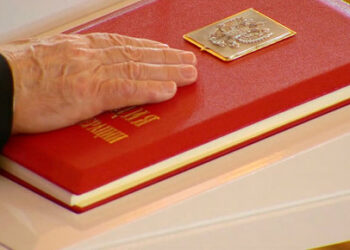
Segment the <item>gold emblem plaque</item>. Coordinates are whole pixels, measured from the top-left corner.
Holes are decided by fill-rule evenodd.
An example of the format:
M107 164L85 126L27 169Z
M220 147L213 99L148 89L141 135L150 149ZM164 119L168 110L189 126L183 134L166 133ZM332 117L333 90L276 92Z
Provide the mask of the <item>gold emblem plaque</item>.
M297 33L274 20L251 8L234 15L184 35L184 39L192 43L211 54L225 61L230 61L238 58L262 48L270 45L292 36Z

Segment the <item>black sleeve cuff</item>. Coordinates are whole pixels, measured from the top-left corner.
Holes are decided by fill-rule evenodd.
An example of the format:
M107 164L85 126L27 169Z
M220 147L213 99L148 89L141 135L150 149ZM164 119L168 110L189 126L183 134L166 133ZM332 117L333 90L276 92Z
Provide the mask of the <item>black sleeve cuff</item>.
M6 59L0 54L0 152L10 136L11 132L13 116L13 81L12 76L11 69Z

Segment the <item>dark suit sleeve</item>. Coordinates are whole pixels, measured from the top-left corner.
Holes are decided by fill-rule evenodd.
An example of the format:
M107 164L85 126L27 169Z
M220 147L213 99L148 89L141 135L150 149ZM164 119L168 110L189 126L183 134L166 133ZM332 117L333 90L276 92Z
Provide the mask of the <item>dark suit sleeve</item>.
M0 54L0 152L4 145L10 137L12 125L13 113L13 84L12 73L9 65L6 59Z

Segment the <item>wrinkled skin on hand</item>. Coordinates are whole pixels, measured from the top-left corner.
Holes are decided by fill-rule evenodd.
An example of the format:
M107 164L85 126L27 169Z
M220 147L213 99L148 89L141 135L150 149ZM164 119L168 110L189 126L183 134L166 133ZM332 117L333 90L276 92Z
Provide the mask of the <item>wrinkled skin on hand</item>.
M123 36L116 34L94 33L85 35L58 35L46 38L23 40L0 46L0 53L6 57L11 67L14 80L14 115L12 133L32 133L49 131L71 125L105 111L126 106L158 102L170 99L175 95L177 87L192 83L197 79L196 59L193 53L170 48L164 44L154 41Z

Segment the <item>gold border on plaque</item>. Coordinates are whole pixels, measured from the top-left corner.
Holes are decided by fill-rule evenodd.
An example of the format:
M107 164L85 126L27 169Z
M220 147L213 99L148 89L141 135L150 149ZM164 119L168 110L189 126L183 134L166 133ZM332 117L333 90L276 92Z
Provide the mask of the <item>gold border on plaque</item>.
M236 14L210 24L188 33L183 36L184 39L193 44L197 46L201 49L219 58L224 61L231 61L260 49L268 46L278 42L295 35L296 32L283 25L269 17L256 10L252 8L250 8ZM263 40L259 42L252 44L244 44L242 49L230 48L222 48L219 46L214 44L210 44L209 38L214 29L220 24L224 24L228 21L237 18L244 17L244 15L248 15L256 17L266 23L272 25L274 29L278 29L280 35L274 34L269 38Z

